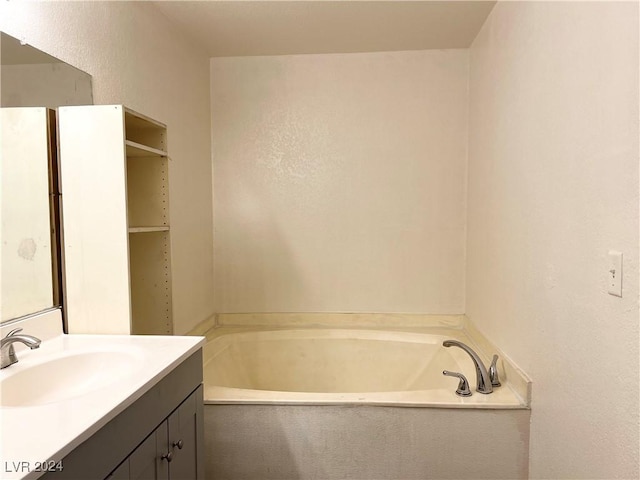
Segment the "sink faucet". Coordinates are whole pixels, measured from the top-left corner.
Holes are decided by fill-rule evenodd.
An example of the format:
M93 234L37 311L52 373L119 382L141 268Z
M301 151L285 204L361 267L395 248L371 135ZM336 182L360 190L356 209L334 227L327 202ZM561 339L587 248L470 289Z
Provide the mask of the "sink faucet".
M0 368L5 368L19 361L15 353L13 344L16 342L20 342L32 349L39 348L41 340L30 335L22 334L18 334L23 328L18 328L9 332L5 337L0 340L0 353L1 361Z
M488 394L492 393L493 387L491 379L489 374L482 361L477 354L477 353L464 343L454 340L447 340L443 342L443 346L446 347L456 346L462 349L470 355L474 363L477 377L477 387L476 389L479 393Z

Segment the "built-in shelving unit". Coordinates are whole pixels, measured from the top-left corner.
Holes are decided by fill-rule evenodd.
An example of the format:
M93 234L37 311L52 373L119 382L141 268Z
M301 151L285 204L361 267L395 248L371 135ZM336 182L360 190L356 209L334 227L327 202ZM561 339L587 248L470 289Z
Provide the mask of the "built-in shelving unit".
M120 105L102 106L60 107L59 114L60 149L62 183L67 327L70 333L172 334L171 272L167 135L165 125Z

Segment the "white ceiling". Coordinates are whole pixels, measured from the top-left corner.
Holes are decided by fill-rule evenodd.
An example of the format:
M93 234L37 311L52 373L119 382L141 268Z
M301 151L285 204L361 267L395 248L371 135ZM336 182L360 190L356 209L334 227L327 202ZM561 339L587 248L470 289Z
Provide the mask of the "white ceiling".
M249 1L245 0L227 1L222 0L194 1L153 1L167 17L178 25L213 57L326 53L340 53L459 48L469 47L496 1L361 1L302 0L298 1Z

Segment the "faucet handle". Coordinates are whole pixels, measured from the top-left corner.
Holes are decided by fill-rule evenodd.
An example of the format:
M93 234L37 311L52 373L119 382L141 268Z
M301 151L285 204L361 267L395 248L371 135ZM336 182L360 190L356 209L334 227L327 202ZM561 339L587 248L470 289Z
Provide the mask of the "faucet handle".
M7 338L14 335L15 334L20 332L24 329L19 327L12 330L4 337Z
M490 366L489 369L489 373L490 379L492 386L496 387L501 385L497 368L497 365L498 355L493 355L492 361Z
M455 393L459 396L471 396L472 392L470 391L468 382L466 378L463 374L457 372L453 372L445 370L442 371L443 375L448 376L456 377L460 379L457 389Z

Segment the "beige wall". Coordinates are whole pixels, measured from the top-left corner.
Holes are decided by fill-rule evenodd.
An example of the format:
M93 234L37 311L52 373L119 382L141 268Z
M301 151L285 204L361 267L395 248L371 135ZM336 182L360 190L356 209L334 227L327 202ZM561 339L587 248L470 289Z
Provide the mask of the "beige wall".
M639 478L638 303L638 99L638 3L499 2L470 49L470 125L469 129L467 313L471 320L533 378L530 466L531 478ZM624 252L623 299L607 295L607 253L611 248Z
M0 7L0 29L92 75L95 104L123 104L167 124L170 156L170 182L173 294L175 333L183 333L213 313L211 293L213 287L211 242L212 238L209 79L209 61L206 53L191 43L153 6L138 2L1 2Z
M214 182L214 245L215 299L217 312L389 312L460 313L464 311L465 197L468 53L464 50L221 58L211 60Z
M62 105L70 105L93 104L91 77L84 72L62 62L56 63L26 64L2 65L1 72L0 106L5 107L25 107L29 106L57 108Z

